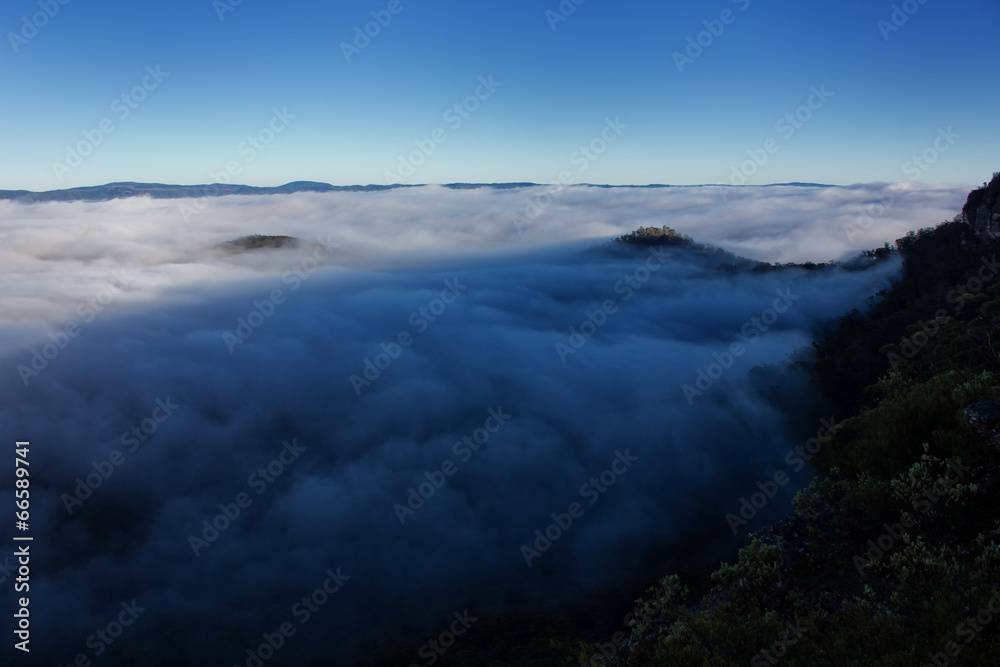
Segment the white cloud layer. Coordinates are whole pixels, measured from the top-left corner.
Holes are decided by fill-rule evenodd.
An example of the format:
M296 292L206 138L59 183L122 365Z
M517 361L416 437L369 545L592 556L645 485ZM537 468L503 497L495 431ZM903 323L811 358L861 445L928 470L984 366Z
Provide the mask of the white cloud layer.
M105 659L108 664L246 664L245 652L286 619L295 601L321 584L328 569L344 568L346 587L268 665L307 664L309 655L342 665L403 638L416 649L425 637L437 636L455 609L485 616L514 610L579 611L596 589L640 590L665 572L727 556L739 540L724 517L829 415L806 371L783 364L841 315L886 287L900 268L897 259L858 272L839 268L739 272L725 256L683 248L602 247L596 243L642 225L669 225L696 238L769 260L838 258L952 216L960 194L946 189L893 189L893 205L853 248L842 228L864 204L889 195L888 185L829 189L773 188L731 189L723 203L713 187L660 190L573 188L558 196L519 234L510 217L544 190L414 190L213 199L186 225L177 201L133 199L100 203L0 205L0 272L6 286L0 301L0 434L32 442L31 521L41 552L32 579L32 627L40 641L36 660L71 661L128 600L148 610ZM319 246L226 255L213 246L250 233L283 234L340 245L329 255ZM587 510L556 544L529 560L522 549L576 500ZM641 461L590 503L583 489L613 464L620 450ZM192 542L243 491L254 502L204 547ZM295 438L306 450L258 492L253 476ZM455 448L499 409L512 416L472 457ZM461 467L409 518L397 509L450 462ZM755 527L781 514L809 475L805 471L756 517ZM14 506L13 487L0 485L0 506ZM11 550L0 550L0 568L12 563ZM14 479L10 457L0 477ZM0 627L10 637L13 616Z
M95 203L74 202L25 205L9 201L0 201L0 278L9 287L0 298L0 326L43 323L54 326L88 311L87 303L112 287L115 307L148 304L172 294L184 298L199 289L290 270L281 253L233 257L211 250L216 245L250 233L280 234L340 244L333 265L370 268L428 260L429 255L487 251L590 238L609 238L642 226L668 225L701 241L718 245L739 254L764 261L824 261L843 258L902 236L906 231L952 219L968 194L963 188L902 183L828 187L749 187L606 188L574 186L555 193L550 185L499 191L495 189L455 190L434 186L378 192L304 193L274 196L232 196L199 200L127 199ZM125 288L117 292L116 271Z

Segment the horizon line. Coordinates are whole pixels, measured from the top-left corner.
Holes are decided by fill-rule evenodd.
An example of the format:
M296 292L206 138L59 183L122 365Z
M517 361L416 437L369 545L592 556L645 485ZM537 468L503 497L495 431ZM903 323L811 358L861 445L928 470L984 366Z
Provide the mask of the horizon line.
M175 188L194 189L198 188L275 190L289 187L322 188L314 191L331 191L353 189L361 189L372 191L417 187L442 187L454 189L491 188L510 189L534 187L583 187L606 188L689 188L704 187L737 188L790 187L845 188L869 185L914 183L930 187L950 186L970 187L966 184L924 183L917 181L877 181L836 184L797 181L756 184L709 183L679 184L650 183L646 184L556 183L543 183L510 181L500 182L466 182L458 181L445 183L335 184L319 181L297 180L278 185L251 185L243 183L211 183L189 184L131 181L116 181L94 185L86 185L46 190L0 189L0 198L11 199L10 195L40 195L64 192L85 191L111 187L160 188Z

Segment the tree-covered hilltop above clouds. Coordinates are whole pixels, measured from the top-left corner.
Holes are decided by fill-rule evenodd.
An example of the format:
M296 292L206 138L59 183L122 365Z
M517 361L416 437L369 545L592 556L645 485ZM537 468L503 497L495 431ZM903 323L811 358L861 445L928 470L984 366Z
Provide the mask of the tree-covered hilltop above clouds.
M821 263L807 262L770 263L744 257L714 245L696 242L692 237L682 234L664 224L660 227L640 227L633 231L613 239L611 245L616 247L639 246L671 246L688 249L723 260L728 267L734 270L756 272L795 268L809 270L821 270L838 268L849 271L865 270L878 261L891 257L896 248L885 244L884 248L864 251L857 256L846 261Z
M239 252L269 248L293 248L302 243L301 239L284 235L269 235L253 234L245 236L220 244L220 248L233 252Z
M692 246L696 245L694 241L690 236L682 234L664 224L662 227L640 227L634 231L619 237L614 241L621 243L627 243L639 245L685 245Z

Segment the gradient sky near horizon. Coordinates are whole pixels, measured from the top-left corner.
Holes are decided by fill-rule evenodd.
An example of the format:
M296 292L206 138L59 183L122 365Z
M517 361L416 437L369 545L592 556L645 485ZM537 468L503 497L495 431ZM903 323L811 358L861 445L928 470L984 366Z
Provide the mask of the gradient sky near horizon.
M998 63L995 33L1000 7L994 0L884 2L855 0L832 3L731 0L691 3L525 0L501 3L397 0L350 0L338 3L187 0L163 3L8 0L0 9L4 45L0 45L0 189L46 190L119 181L195 184L215 181L270 185L305 179L337 184L557 181L565 171L573 183L642 184L729 183L754 152L767 158L746 180L749 185L797 181L837 184L907 180L977 186L999 168L998 87L990 83ZM776 124L809 100L813 87L833 94L792 131ZM577 150L602 136L608 118L627 125L602 154L584 159ZM463 118L447 111L476 92L481 76L501 84ZM374 16L392 17L367 44L355 37ZM286 109L294 118L266 144L274 109ZM422 163L406 178L399 172L401 160ZM142 84L125 118L121 100ZM935 160L922 167L910 161L925 152ZM158 83L147 75L148 67L169 74ZM75 167L70 151L88 152ZM674 53L693 57L679 68ZM345 56L344 42L361 48ZM244 142L257 135L260 151Z

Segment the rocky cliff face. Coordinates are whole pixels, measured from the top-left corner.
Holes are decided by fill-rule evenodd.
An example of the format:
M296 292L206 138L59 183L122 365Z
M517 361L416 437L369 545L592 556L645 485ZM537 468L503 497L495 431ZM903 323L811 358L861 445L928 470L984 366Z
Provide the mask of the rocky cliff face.
M991 239L1000 237L1000 200L1000 172L996 172L990 183L970 193L962 214L964 222L972 226L978 237L985 239Z

